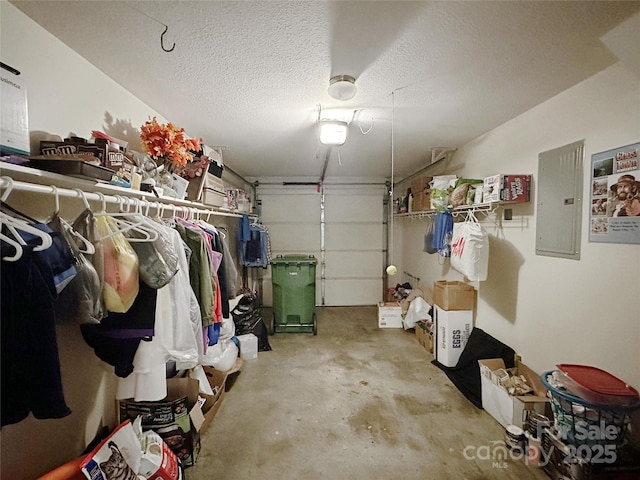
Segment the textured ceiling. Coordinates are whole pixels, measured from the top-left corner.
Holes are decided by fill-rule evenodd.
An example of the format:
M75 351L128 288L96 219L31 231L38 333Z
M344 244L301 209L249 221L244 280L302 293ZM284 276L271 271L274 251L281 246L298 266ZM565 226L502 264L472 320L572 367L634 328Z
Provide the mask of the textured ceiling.
M18 8L129 91L171 121L186 128L188 135L203 137L209 146L224 145L225 163L246 177L284 176L320 178L328 154L326 178L366 177L381 178L390 176L392 111L393 109L395 178L404 178L428 164L433 147L458 147L618 61L599 38L640 10L640 2L588 1L547 2L531 1L496 2L274 1L108 1L12 1ZM319 145L317 127L319 105L324 112L336 107L357 110L345 146L329 150ZM358 93L353 99L342 103L328 97L329 78L339 73L355 76ZM169 26L163 44L173 52L162 51L160 40L165 25Z

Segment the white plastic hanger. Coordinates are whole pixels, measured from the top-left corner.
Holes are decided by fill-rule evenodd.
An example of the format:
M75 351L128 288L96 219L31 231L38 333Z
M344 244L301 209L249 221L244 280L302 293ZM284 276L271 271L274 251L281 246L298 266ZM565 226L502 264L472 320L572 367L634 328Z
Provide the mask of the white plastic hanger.
M18 232L18 230L31 234L40 239L40 244L34 247L33 251L40 251L48 249L53 243L51 236L45 232L33 226L25 221L12 216L0 211L0 223L6 226L9 231L14 237L15 241L22 245L28 245ZM7 183L5 191L0 199L3 204L9 196L13 188L13 180L9 177L3 177L3 180ZM15 242L8 242L15 247ZM7 239L6 234L2 238ZM21 254L16 259L20 258Z
M4 234L0 233L0 239L1 239L8 244L14 247L15 251L14 255L2 257L2 260L12 262L19 260L22 256L23 252L23 249L21 244L15 240L4 235Z
M121 196L117 196L120 201L120 209L123 210L126 202L127 206L127 212L122 212L106 213L106 200L102 194L103 207L103 211L99 213L95 213L94 216L99 217L110 217L117 226L117 230L103 237L96 239L96 241L103 241L118 234L133 231L142 234L142 238L127 237L127 241L132 242L148 242L155 241L158 236L158 232L145 224L145 217L140 213L136 212L130 213L128 200ZM84 193L79 189L74 189L78 191L85 202L85 206L88 206L88 202Z
M78 232L65 220L59 215L60 208L58 191L56 186L51 185L55 200L55 208L54 215L58 216L60 223L67 233L78 241L77 247L80 252L90 255L95 254L95 246L87 239Z

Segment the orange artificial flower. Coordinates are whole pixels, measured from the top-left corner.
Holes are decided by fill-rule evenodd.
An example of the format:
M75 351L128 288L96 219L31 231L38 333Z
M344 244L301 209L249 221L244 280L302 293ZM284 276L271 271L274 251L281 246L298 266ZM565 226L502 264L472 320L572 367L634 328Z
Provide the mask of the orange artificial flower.
M186 138L183 128L178 127L172 123L162 124L158 123L156 117L141 126L141 132L140 136L146 150L154 159L167 158L174 167L182 168L189 162L193 161L193 155L188 151L199 151L203 139Z

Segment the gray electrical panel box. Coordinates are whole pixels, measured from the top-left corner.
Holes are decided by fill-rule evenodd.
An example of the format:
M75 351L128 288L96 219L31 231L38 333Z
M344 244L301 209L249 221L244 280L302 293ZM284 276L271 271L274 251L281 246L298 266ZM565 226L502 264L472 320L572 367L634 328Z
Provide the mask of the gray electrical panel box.
M573 259L580 259L580 253L582 206L584 140L539 154L536 226L536 254Z

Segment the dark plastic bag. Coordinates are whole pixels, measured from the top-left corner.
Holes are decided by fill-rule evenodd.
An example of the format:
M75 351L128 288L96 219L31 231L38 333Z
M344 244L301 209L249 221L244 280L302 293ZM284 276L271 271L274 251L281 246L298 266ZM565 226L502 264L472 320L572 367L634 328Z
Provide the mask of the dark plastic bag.
M255 298L250 295L245 295L238 303L236 307L230 312L235 324L236 336L251 333L255 335L258 339L258 351L271 351L272 349L269 343L268 336L268 331L263 319L260 311L255 304Z

